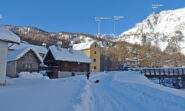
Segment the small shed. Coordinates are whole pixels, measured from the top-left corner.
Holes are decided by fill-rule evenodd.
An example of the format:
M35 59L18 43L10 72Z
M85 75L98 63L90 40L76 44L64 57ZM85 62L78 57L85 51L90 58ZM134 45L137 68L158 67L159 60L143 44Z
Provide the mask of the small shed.
M48 67L48 71L49 69L50 71L48 74L49 77L52 78L59 78L71 76L82 74L85 74L90 71L90 63L91 61L86 54L82 51L74 50L65 48L61 48L61 46L50 46L48 51L43 61Z
M8 43L18 43L16 44L20 43L20 38L12 32L7 29L1 28L0 29L0 65L1 63L0 68L0 85L5 85L6 72L7 58L8 47Z
M11 77L15 77L19 76L17 74L21 72L37 72L39 71L39 67L42 62L42 59L38 52L35 49L31 48L25 48L21 49L13 51L9 51L8 53L7 70L7 76Z

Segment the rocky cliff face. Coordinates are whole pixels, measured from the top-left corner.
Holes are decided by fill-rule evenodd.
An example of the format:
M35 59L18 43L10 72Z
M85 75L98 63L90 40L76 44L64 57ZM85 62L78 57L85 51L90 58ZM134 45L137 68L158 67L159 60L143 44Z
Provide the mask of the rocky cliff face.
M180 48L181 52L185 54L185 30L185 8L180 9L174 10L163 11L158 14L157 14L154 13L150 15L144 20L140 23L136 24L133 28L127 31L122 33L118 38L114 39L116 41L120 41L120 40L135 44L135 43L139 44L143 44L148 43L159 48L163 51L169 46L172 41L176 40L177 44ZM174 38L177 37L178 39Z

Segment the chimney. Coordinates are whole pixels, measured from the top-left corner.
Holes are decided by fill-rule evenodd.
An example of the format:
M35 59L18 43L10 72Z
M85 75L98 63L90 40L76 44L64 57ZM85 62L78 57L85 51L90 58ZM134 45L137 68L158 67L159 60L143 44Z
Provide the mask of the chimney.
M62 41L58 41L56 45L58 51L59 49L61 52L62 48Z
M46 48L46 43L42 43L42 46Z

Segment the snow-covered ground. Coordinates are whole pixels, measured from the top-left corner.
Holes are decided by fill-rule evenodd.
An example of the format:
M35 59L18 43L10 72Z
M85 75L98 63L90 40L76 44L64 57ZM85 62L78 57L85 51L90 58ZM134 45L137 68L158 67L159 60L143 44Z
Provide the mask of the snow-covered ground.
M185 107L185 91L169 88L156 84L152 83L143 76L136 72L108 72L104 73L92 74L90 80L88 81L85 76L78 76L61 79L25 79L21 78L15 79L7 79L7 86L0 88L0 111L63 111L165 111L184 111ZM100 83L94 83L95 80L100 80Z

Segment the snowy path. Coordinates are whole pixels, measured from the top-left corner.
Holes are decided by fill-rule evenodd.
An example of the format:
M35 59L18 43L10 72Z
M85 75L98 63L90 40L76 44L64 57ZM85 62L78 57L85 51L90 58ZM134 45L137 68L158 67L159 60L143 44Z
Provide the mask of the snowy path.
M63 111L185 111L185 91L178 90L166 87L152 83L142 75L140 75L136 72L109 72L105 73L99 73L91 76L90 81L86 80L85 76L77 76L68 78L56 79L52 80L34 79L29 80L19 79L9 79L7 87L0 87L0 111ZM100 80L99 84L94 83L95 80Z
M96 75L90 79L93 80L91 81L98 79L102 82L96 84L92 82L89 85L89 89L87 89L92 91L91 95L87 94L82 95L85 96L89 96L92 98L87 100L81 103L89 103L91 107L92 108L88 108L88 111L165 111L163 110L170 111L184 111L185 107L184 105L185 103L185 98L173 95L171 93L163 91L150 87L146 85L133 83L129 82L120 82L122 81L116 79L119 74L111 74L107 75ZM75 110L77 111L86 111L82 109L84 109L84 105L79 108ZM77 106L80 107L80 106L81 105Z

